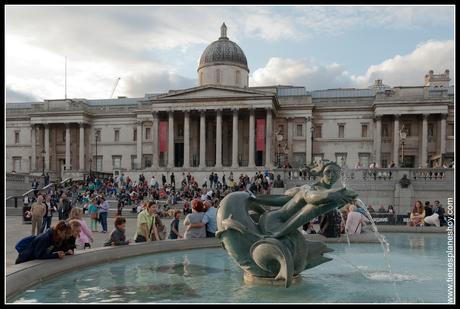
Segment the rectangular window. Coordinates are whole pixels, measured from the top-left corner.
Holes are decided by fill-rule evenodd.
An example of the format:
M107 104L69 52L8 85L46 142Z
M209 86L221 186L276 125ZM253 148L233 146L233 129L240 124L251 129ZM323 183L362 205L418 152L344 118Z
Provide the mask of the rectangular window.
M20 135L19 131L15 131L15 144L19 144L19 133Z
M362 124L362 128L361 137L364 138L368 137L368 124Z
M137 155L131 155L131 169L134 170L136 169L136 163Z
M146 128L145 133L145 138L146 140L150 140L151 138L151 128Z
M344 138L344 129L345 125L343 124L339 124L338 127L338 137L340 138Z
M368 168L369 166L370 153L359 153L358 156L359 160L357 166L355 167L360 168Z
M314 132L315 136L313 137L318 138L322 138L322 126L315 126L315 128Z
M347 153L335 153L335 158L338 165L342 167L342 166L346 166L347 162Z
M299 137L303 136L303 125L301 124L297 124L296 127L296 136Z
M66 142L66 133L64 130L62 133L62 141L65 142Z
M389 137L389 135L388 124L382 124L382 137Z
M21 159L23 158L19 157L14 157L12 158L13 160L13 171L18 172L22 171L21 170Z
M143 158L144 164L144 168L147 168L152 166L152 155L144 155Z
M121 162L122 156L112 156L113 168L113 169L117 169L121 168Z
M137 128L134 128L133 131L133 141L137 141Z
M114 130L114 141L117 142L119 141L119 136L120 138L119 134L120 136L120 131L118 130Z

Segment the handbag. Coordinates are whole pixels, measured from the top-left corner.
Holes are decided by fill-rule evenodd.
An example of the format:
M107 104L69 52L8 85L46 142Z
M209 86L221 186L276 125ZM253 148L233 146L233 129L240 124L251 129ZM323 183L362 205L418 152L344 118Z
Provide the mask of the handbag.
M91 219L97 220L98 218L98 213L96 212L92 213L91 214Z

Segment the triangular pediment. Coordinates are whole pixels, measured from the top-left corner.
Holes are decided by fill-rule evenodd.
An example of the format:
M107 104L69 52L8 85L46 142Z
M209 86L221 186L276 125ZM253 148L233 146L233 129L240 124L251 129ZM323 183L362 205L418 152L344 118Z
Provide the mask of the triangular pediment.
M166 94L160 96L155 99L181 99L204 98L212 98L235 97L262 96L273 95L273 94L260 91L248 90L248 89L233 87L211 86L201 86L203 87L198 87L176 91L172 91Z

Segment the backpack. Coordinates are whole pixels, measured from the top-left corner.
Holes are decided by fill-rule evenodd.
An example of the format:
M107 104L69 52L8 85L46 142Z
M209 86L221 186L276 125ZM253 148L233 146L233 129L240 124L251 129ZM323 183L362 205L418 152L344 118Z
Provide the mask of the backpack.
M32 236L28 236L22 239L15 245L15 249L16 249L18 253L20 253L25 250L28 246L36 237L36 235L30 235Z

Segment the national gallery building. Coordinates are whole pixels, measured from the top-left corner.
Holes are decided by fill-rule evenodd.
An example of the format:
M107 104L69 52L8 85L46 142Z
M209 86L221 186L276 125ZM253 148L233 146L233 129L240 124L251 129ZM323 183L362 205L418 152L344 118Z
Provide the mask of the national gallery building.
M350 168L368 166L375 161L379 167L386 167L393 161L397 167L422 167L439 166L454 160L454 87L449 85L449 71L439 74L430 71L424 76L424 85L407 87L388 87L380 79L366 89L333 89L306 91L305 87L283 86L249 87L249 65L243 50L227 37L227 28L223 23L220 37L204 50L197 70L199 86L190 89L172 90L166 93L148 94L140 98L125 98L92 100L82 99L47 100L43 102L6 104L6 172L27 173L40 176L44 172L54 176L79 178L92 171L111 173L115 171L145 175L169 172L217 172L250 173L267 168L272 169L288 162L294 168L322 159L334 160Z

